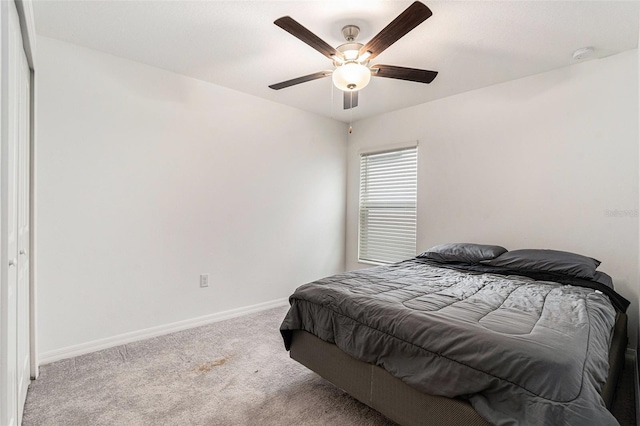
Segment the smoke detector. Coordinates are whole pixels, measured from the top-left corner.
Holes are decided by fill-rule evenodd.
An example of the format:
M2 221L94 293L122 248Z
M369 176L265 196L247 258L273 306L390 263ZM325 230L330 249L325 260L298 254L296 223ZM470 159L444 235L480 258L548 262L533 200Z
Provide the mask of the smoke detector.
M575 61L586 59L592 57L594 52L594 48L592 47L583 47L585 48L581 48L574 51L572 56L573 60L577 60Z

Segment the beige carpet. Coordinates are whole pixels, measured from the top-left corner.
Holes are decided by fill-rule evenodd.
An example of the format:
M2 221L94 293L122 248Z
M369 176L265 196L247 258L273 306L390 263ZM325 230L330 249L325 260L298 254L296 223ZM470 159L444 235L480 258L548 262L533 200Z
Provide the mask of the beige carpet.
M247 316L126 345L42 366L40 378L29 387L23 426L56 425L82 426L191 425L308 425L373 426L394 424L377 413L337 389L288 357L278 330L287 308L282 307ZM613 410L623 426L635 424L632 381L627 378L620 393L623 397ZM628 368L622 373L628 375L633 371Z

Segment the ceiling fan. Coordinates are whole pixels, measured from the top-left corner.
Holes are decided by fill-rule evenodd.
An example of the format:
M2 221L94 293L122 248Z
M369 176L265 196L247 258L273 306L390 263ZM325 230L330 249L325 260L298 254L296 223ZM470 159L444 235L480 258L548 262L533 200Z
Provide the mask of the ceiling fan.
M391 78L423 83L431 83L438 73L433 71L389 65L378 64L369 66L369 62L432 15L431 9L417 0L375 36L365 45L355 42L360 29L354 25L347 25L341 30L347 42L335 48L331 46L289 16L282 17L273 22L275 24L318 51L333 61L334 70L327 70L270 85L271 89L278 90L295 85L325 77L332 76L333 82L336 87L344 92L343 109L355 108L358 104L358 91L363 88L369 83L371 76Z

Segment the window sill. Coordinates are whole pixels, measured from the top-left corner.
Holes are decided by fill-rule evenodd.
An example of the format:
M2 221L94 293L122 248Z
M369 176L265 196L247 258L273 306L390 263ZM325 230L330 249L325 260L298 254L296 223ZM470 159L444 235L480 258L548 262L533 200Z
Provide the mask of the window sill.
M378 262L362 260L359 259L358 262L360 264L371 265L375 266L379 266L389 264L387 263Z

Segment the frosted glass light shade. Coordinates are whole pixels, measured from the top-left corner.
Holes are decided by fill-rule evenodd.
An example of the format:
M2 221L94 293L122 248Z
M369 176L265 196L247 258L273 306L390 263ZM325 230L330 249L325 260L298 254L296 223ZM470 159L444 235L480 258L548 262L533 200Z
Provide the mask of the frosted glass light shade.
M367 67L357 63L348 63L338 67L333 71L332 78L334 85L339 89L345 91L356 91L362 89L369 83L371 76L371 72Z

